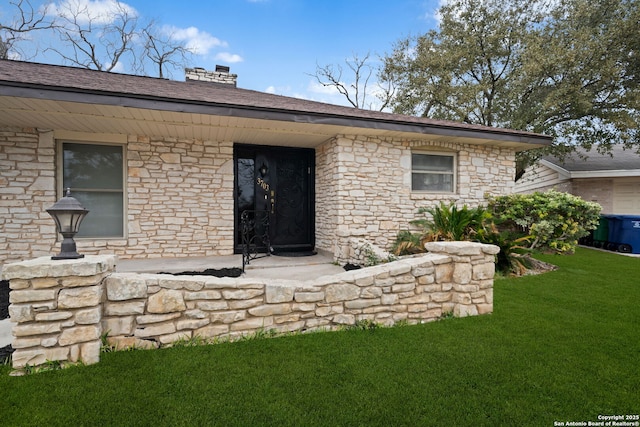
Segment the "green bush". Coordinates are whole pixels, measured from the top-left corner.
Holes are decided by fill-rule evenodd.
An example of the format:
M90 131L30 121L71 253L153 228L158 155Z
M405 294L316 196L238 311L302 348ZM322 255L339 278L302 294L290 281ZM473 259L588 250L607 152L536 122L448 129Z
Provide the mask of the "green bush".
M431 240L436 241L453 241L470 240L483 226L484 221L489 218L488 214L485 209L481 207L475 208L469 208L465 204L460 210L454 203L446 204L442 201L439 205L432 208L420 208L417 213L421 215L428 213L431 218L423 218L411 221L411 224L419 226L423 229L424 234L431 234Z
M514 275L519 276L524 274L531 266L530 258L527 256L530 251L526 246L530 240L530 236L523 236L519 233L508 231L499 232L494 226L492 230L479 236L478 240L482 243L495 245L499 247L500 251L495 257L496 271L506 275Z
M549 250L561 253L573 253L580 238L586 236L598 226L601 206L593 202L588 202L576 196L566 193L551 190L543 193L517 194L490 198L488 208L500 224L501 228L531 236L529 249Z
M391 252L396 255L408 255L426 252L422 241L423 235L420 233L414 233L408 230L401 230L398 234L394 243L391 248Z
M412 225L420 227L420 232L413 232L405 230L399 232L392 248L392 252L397 255L405 255L425 252L424 243L432 241L447 241L478 240L482 235L488 233L487 224L490 224L491 215L484 207L470 208L466 205L459 209L454 203L446 204L442 202L437 206L430 208L419 208L418 213L421 217L410 222Z

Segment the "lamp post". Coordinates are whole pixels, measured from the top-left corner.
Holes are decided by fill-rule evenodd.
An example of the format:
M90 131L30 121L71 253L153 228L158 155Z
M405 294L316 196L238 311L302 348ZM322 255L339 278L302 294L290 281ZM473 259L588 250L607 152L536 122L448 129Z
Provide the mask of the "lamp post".
M73 238L78 231L80 224L89 211L82 206L78 200L70 196L70 188L67 188L65 196L58 201L53 206L46 210L52 217L55 221L57 230L64 238L61 244L61 252L57 255L50 258L55 260L62 259L74 259L83 258L85 255L78 254L76 248L76 244Z

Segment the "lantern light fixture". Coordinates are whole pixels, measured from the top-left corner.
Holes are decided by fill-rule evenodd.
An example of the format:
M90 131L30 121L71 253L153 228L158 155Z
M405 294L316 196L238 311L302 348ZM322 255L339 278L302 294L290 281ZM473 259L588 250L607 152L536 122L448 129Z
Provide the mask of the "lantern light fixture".
M56 224L57 232L61 234L64 238L61 244L61 252L57 255L50 258L56 260L63 259L75 259L82 258L85 256L77 253L76 244L73 238L78 232L82 221L89 211L82 206L77 199L71 196L70 188L66 188L66 195L53 205L53 206L46 210L52 217Z

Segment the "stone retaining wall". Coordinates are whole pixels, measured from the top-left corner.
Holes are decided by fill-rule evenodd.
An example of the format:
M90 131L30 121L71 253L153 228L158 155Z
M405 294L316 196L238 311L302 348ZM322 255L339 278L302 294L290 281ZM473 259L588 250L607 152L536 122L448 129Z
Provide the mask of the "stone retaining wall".
M10 316L15 323L13 368L20 369L28 365L39 365L48 360L91 363L98 363L102 334L108 334L111 344L117 347L159 347L182 339L230 337L253 333L260 330L295 331L329 330L367 320L387 325L402 321L417 323L434 320L451 311L456 317L492 313L493 307L494 255L500 250L494 246L468 242L428 243L429 253L371 267L307 281L148 274L115 273L115 256L91 256L77 260L53 261L48 257L6 265L2 273L10 282Z

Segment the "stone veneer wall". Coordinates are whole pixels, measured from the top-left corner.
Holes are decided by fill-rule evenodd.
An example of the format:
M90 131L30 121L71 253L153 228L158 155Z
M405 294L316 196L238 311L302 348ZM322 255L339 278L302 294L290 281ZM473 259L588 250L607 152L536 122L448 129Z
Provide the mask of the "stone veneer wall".
M117 246L109 240L93 240L82 245L82 253L103 253L105 249L114 252L120 257L129 258L137 256L154 257L229 255L233 253L233 204L233 144L199 140L180 140L165 138L130 137L127 146L128 180L127 184L128 202L127 218L128 238Z
M332 252L341 263L351 258L349 241L350 237L364 237L382 248L388 248L395 238L399 230L410 228L409 222L416 218L418 207L432 207L442 201L473 206L484 203L486 194L495 195L508 194L512 192L515 173L515 154L514 149L465 144L370 138L344 135L328 141L317 149L317 199L316 242L318 248ZM457 152L457 188L454 194L411 192L411 150Z
M56 202L55 177L55 149L52 132L40 133L34 128L14 128L0 127L0 265L3 260L12 261L52 253L56 244L56 232L54 222L45 210Z
M98 239L76 239L79 252L86 254L114 253L123 258L229 255L233 253L233 143L130 136L125 146L127 175L126 192L126 236L122 238ZM54 222L45 210L58 200L56 185L56 144L53 131L43 132L36 129L0 128L0 264L59 252ZM77 142L92 142L90 138Z
M120 348L133 346L154 347L193 337L211 338L240 336L261 330L290 331L310 331L320 329L333 329L367 319L390 326L399 321L414 323L435 320L448 311L459 317L493 312L494 255L500 250L495 246L466 242L428 243L430 253L372 267L306 281L159 275L126 273L115 273L115 256L90 256L83 259L55 261L47 257L6 265L3 271L4 278L10 280L10 317L15 322L13 367L18 369L52 360L91 363L98 362L102 333L108 333L110 342Z
M407 228L420 207L432 206L442 201L473 205L483 203L485 193L496 195L512 192L514 171L514 152L510 149L485 146L349 136L339 136L316 148L316 247L333 253L341 263L349 258L349 239L353 237L366 238L386 250L399 230ZM132 135L126 138L127 196L126 237L117 239L77 239L79 252L87 254L113 253L122 258L200 256L225 255L233 253L233 143L198 140L185 140ZM44 210L57 200L54 132L32 129L0 128L0 185L0 221L0 264L54 253L59 249L53 221ZM411 150L455 151L458 155L458 188L455 194L411 193ZM77 142L91 142L91 134Z

